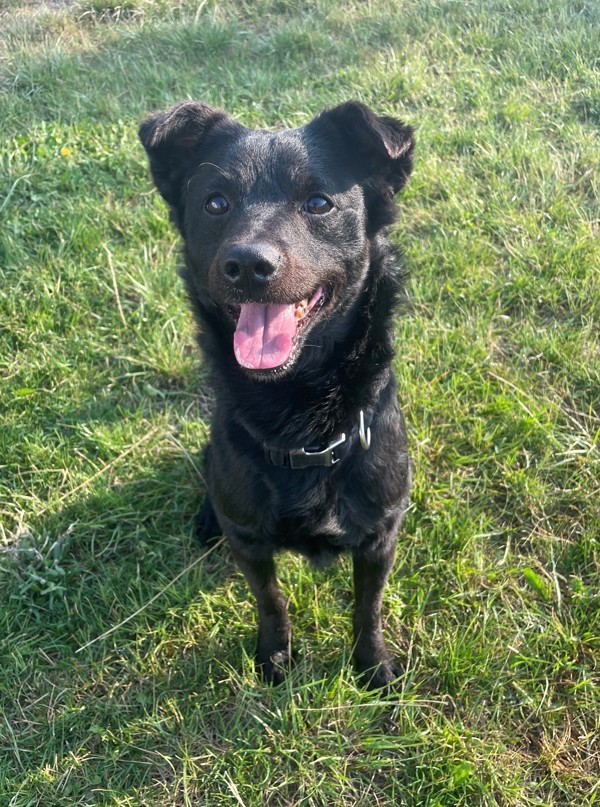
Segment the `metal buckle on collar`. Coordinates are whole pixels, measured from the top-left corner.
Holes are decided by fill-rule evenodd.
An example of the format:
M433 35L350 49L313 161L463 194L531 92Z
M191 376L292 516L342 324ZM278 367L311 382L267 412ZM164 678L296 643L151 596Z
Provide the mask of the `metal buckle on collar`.
M302 448L289 451L290 468L294 469L298 469L310 467L329 467L339 462L341 458L335 456L335 449L341 445L346 441L346 435L343 433L324 449L319 451L313 451Z
M371 431L370 427L365 428L365 422L364 413L361 408L359 415L359 437L361 445L364 450L368 450L370 448L371 440Z

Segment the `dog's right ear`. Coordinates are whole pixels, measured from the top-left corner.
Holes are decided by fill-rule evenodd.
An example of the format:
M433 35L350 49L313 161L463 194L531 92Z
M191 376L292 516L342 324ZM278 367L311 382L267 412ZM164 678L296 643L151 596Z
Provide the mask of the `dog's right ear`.
M229 120L233 125L238 126L228 114L220 110L216 110L202 102L184 102L167 110L153 114L139 126L139 137L148 155L152 174L156 187L167 202L178 212L181 202L182 183L190 167L191 161L198 156L203 139L214 126L222 121Z

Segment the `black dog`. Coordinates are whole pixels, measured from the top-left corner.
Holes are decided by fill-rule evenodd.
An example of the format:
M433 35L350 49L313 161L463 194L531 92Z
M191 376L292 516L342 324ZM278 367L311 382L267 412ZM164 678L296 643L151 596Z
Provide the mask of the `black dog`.
M391 117L378 117L359 102L349 102L325 111L302 128L277 133L247 129L227 114L200 103L187 102L152 116L139 127L156 186L171 208L172 217L183 237L185 261L184 279L200 326L200 344L210 365L216 398L211 445L206 453L207 497L199 517L200 534L207 540L223 533L258 602L259 622L257 662L268 680L281 681L291 656L291 627L275 573L274 552L284 549L297 550L320 564L347 550L353 553L355 598L354 621L355 662L372 687L386 686L400 674L384 644L381 622L382 593L393 564L397 534L408 500L410 477L404 421L398 405L391 363L393 352L392 316L401 276L383 232L395 219L394 195L405 184L411 169L413 141L412 129Z

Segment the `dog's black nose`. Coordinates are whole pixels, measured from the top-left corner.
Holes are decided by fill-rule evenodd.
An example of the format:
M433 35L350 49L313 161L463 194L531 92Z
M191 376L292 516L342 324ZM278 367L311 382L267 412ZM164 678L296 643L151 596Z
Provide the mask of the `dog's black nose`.
M223 267L224 275L232 284L249 292L254 289L264 287L272 278L275 274L281 259L281 255L276 248L267 243L261 242L260 243L236 244L229 249L224 257Z

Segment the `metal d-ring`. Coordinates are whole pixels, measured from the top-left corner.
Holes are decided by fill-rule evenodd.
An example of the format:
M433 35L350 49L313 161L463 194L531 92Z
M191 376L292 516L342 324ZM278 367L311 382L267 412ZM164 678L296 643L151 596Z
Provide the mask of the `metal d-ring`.
M370 427L365 428L364 414L363 410L360 410L359 417L359 437L361 445L364 450L368 450L370 446L371 442L371 431Z

